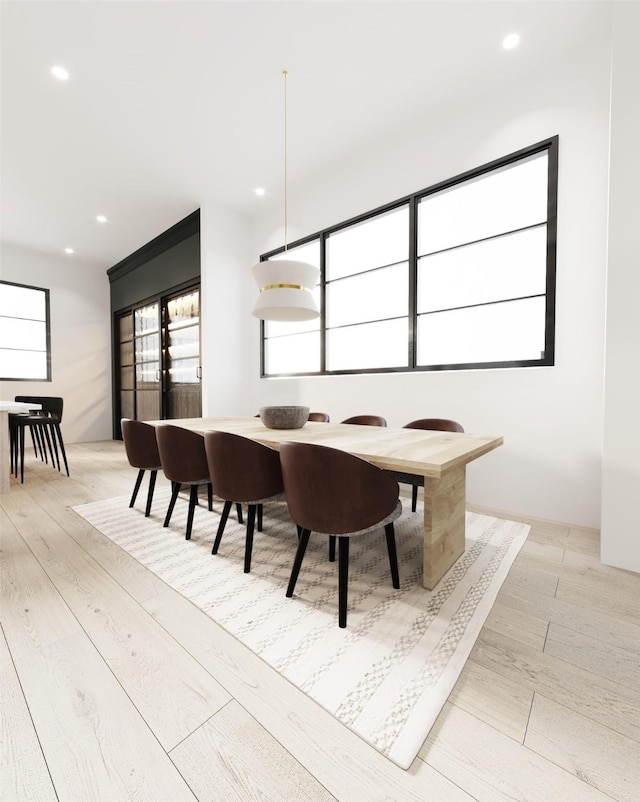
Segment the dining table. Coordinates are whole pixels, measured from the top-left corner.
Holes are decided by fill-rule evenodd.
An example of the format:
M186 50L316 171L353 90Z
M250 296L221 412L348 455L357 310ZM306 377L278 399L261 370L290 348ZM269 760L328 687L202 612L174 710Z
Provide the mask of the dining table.
M179 426L201 434L214 430L240 435L276 449L285 441L312 443L342 450L367 460L385 470L424 476L423 533L423 586L431 591L465 550L466 464L502 446L503 438L499 436L412 429L401 427L383 427L307 421L300 429L272 429L265 427L258 417L205 417L195 418L147 421L154 426L168 424Z
M37 403L28 403L0 400L0 494L8 492L10 488L10 456L9 425L8 421L10 413L16 413L34 411L38 411L42 409L41 405Z

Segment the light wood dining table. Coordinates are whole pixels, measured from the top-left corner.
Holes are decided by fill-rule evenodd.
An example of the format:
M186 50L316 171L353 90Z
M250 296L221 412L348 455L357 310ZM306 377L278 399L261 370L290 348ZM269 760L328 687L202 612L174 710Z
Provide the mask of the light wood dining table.
M10 488L10 456L8 418L9 413L27 412L31 410L41 410L41 405L37 403L28 403L0 400L0 494L8 492Z
M257 417L216 417L146 421L152 425L173 424L201 434L213 430L238 434L277 449L283 441L305 442L337 448L365 459L381 468L424 476L423 569L423 585L430 591L465 550L466 464L503 445L503 437L411 429L309 421L300 429L279 430L266 428Z

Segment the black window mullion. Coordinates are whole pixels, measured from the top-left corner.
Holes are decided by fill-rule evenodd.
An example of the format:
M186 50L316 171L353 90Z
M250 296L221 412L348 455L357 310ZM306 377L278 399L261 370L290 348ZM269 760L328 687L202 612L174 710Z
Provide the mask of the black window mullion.
M555 364L555 319L556 297L556 254L557 232L557 201L558 179L558 138L554 137L548 149L548 184L547 207L546 298L545 333L545 352L542 356L545 364L551 365Z
M408 304L408 365L410 369L415 369L417 362L417 225L418 203L415 196L411 198L409 212L409 238L408 289L409 293Z
M319 331L320 345L320 374L326 373L326 301L327 297L326 288L326 250L328 238L327 232L321 234L319 239L320 255L320 327Z

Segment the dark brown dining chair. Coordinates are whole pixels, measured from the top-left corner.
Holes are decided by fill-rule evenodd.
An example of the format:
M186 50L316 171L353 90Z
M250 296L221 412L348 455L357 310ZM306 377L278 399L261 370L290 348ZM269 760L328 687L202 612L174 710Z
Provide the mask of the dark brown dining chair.
M145 512L145 517L149 517L151 508L157 473L162 467L156 439L155 427L141 421L129 419L121 419L121 428L127 458L131 466L138 469L138 473L129 507L133 507L145 472L150 470L147 498Z
M188 513L186 528L186 539L190 540L195 508L198 502L198 490L201 485L206 485L208 494L208 510L212 511L213 491L205 451L203 435L191 431L181 427L169 424L156 425L156 439L163 472L172 485L172 495L163 525L168 527L182 484L189 485L190 491Z
M239 435L215 431L209 431L204 434L204 441L209 473L217 496L225 502L211 554L217 554L230 510L233 503L248 505L245 545L244 572L250 573L255 520L257 512L259 516L259 530L261 530L262 508L265 502L282 497L284 489L278 452L262 444Z
M377 415L356 415L342 421L340 423L387 427L387 422L384 417Z
M322 412L310 412L308 416L308 421L325 422L330 422L330 418L329 414Z
M283 442L280 448L280 454L286 499L291 517L300 529L300 538L286 594L290 598L293 594L311 532L337 538L339 542L339 627L346 628L349 543L351 537L367 534L384 527L388 552L393 588L400 588L394 528L393 521L399 517L402 510L397 482L384 471L364 460L346 452L324 446L293 442Z
M464 433L464 429L461 424L456 421L448 419L432 418L416 419L402 427L405 428ZM416 512L418 489L420 487L424 487L424 476L407 473L392 471L391 474L396 481L412 485L412 512Z

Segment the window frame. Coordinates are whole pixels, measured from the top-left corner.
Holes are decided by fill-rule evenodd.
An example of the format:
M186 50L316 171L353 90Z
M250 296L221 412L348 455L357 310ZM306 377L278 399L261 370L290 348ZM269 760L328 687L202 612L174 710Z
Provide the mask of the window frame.
M0 381L33 382L51 382L52 378L51 357L51 326L50 303L50 289L0 279L0 285L8 285L25 289L44 293L45 307L46 357L46 377L8 377L0 376ZM22 351L26 351L29 349L17 348L12 350Z
M555 365L556 266L558 174L559 135L551 137L381 206L288 244L289 250L318 239L320 251L320 369L315 372L285 373L266 373L265 334L265 321L260 320L260 377L265 378L396 373L548 367ZM545 303L545 348L543 356L537 359L426 365L417 365L418 291L418 209L420 200L430 195L477 178L483 175L547 151L548 158L547 179L547 215ZM390 211L405 204L409 205L408 320L407 365L398 367L326 370L326 273L325 268L327 239L331 234ZM261 262L283 253L283 246L260 255Z

